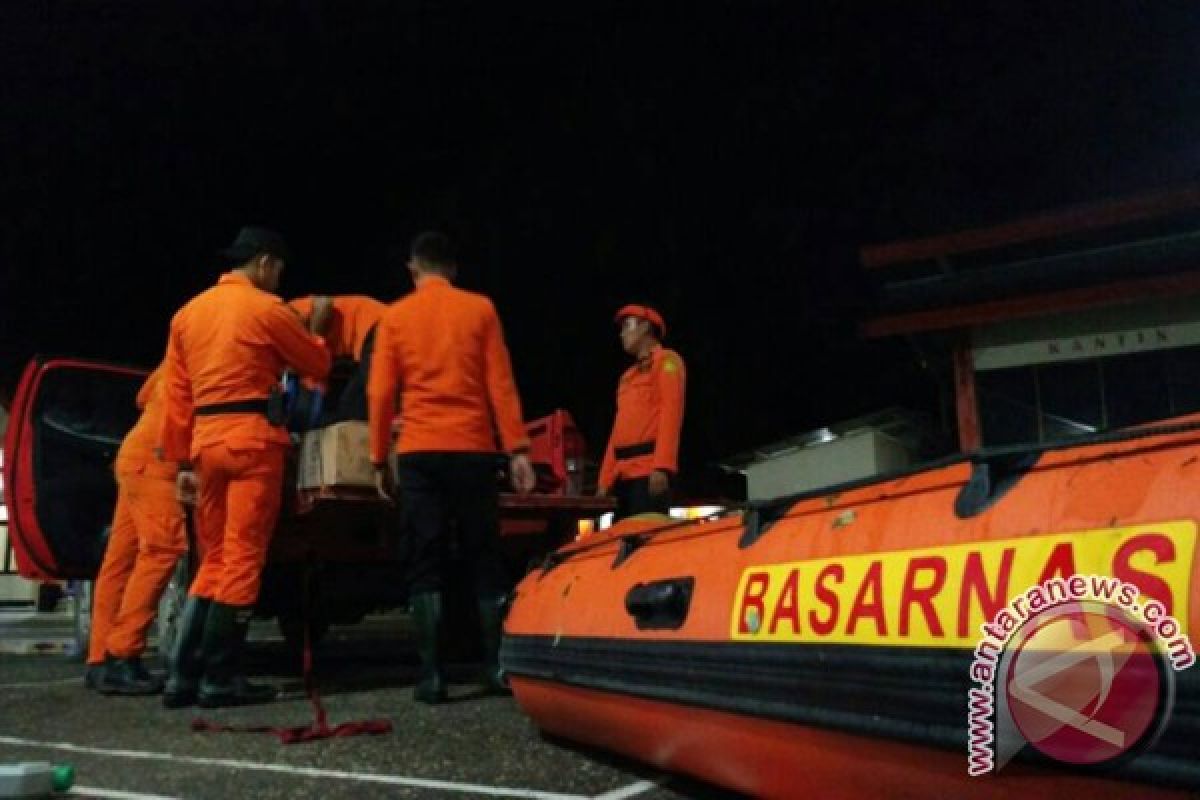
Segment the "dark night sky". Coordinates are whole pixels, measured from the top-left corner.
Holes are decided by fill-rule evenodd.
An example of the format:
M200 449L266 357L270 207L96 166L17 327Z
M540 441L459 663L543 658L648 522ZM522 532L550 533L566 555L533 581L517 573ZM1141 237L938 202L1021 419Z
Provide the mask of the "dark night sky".
M711 461L749 446L894 403L928 404L931 394L899 343L857 343L853 324L870 310L871 296L854 256L861 244L1003 220L1029 211L1194 181L1200 169L1200 6L1193 2L989 3L952 15L930 9L883 13L852 3L559 4L557 10L486 3L475 8L416 2L65 3L28 1L0 10L0 298L0 377L9 384L34 352L81 354L150 365L158 358L172 311L216 276L211 254L248 221L282 228L295 248L282 293L365 292L390 300L408 287L385 253L427 226L445 227L463 241L463 284L490 293L501 311L529 416L563 406L573 412L596 449L608 431L615 380L624 363L609 319L617 306L635 297L661 306L691 373L684 467L703 489Z

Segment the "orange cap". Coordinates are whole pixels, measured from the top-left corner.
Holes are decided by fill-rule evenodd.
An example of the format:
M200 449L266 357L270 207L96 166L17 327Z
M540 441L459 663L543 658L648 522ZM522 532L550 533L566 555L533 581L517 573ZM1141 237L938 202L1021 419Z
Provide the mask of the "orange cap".
M654 309L648 306L633 304L622 307L616 314L613 321L618 322L627 317L636 317L645 319L657 328L659 338L665 338L666 332L666 328L664 320L661 314Z

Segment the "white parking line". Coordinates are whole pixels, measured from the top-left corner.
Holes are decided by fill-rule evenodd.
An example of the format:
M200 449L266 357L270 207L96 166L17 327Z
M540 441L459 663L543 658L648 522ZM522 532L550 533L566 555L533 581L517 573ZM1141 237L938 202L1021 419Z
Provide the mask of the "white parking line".
M278 773L304 777L321 778L409 787L494 797L517 798L524 800L591 800L588 796L510 787L501 787L414 778L403 776L333 770L226 759L197 757L155 752L101 748L62 742L47 742L0 735L0 744L131 759L173 762L192 765Z
M621 788L615 789L596 796L592 800L626 800L657 788L661 785L657 782L648 780L642 780Z
M69 790L66 794L94 798L102 798L110 800L179 800L179 798L167 796L98 788L94 787L76 786Z
M0 684L0 690L8 690L25 689L73 684L78 684L81 688L83 685L83 681L82 677L77 677L31 682Z

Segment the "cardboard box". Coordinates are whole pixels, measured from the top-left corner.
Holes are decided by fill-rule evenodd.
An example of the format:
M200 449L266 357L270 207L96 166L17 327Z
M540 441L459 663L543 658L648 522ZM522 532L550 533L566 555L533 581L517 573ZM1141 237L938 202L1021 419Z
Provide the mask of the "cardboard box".
M374 474L369 455L367 423L359 421L347 421L302 434L298 473L298 488L305 489L335 486L356 487L374 487Z

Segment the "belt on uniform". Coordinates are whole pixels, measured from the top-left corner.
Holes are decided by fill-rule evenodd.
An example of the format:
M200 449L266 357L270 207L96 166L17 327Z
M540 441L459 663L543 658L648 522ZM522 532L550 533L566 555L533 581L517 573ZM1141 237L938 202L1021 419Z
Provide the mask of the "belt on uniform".
M614 455L617 460L626 460L641 456L654 454L656 447L656 443L654 440L630 445L614 447Z
M267 415L268 411L268 400L264 398L223 402L196 407L193 413L197 416L204 416L241 413L255 413Z

